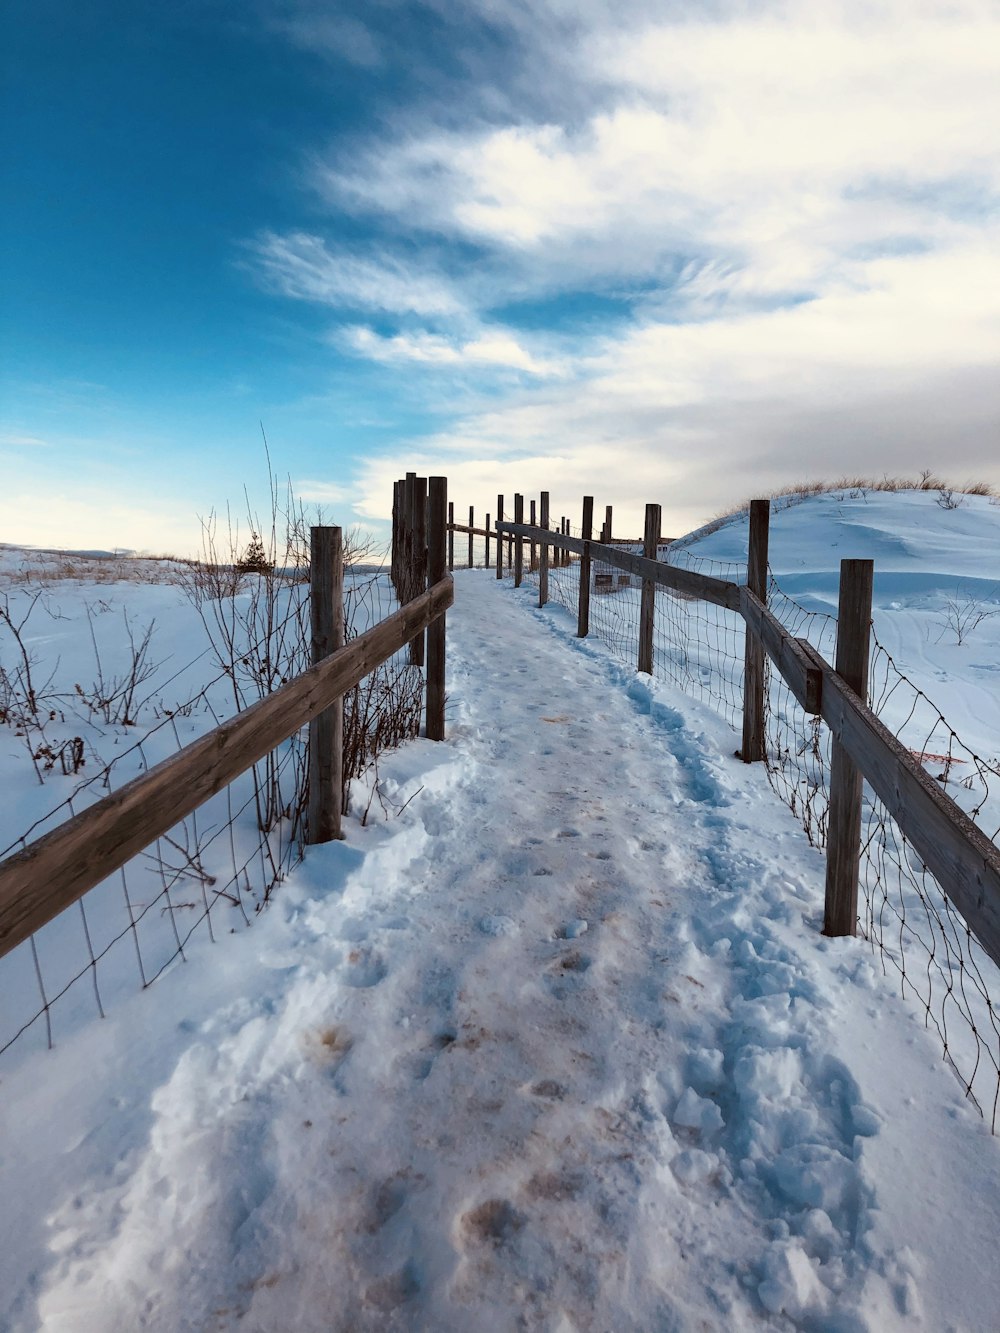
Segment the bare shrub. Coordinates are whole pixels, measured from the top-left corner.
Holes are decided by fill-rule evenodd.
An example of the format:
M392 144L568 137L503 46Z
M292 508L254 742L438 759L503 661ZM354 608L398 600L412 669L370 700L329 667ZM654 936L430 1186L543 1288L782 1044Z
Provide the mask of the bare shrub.
M947 599L941 618L941 630L936 642L940 642L946 634L953 636L956 644L961 646L977 627L986 620L1000 615L1000 608L989 605L969 591L958 587L954 596Z

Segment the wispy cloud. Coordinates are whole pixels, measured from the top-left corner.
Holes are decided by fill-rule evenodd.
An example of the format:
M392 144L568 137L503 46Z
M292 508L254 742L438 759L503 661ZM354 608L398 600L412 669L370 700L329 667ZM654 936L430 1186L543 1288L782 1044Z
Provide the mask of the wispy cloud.
M509 332L501 329L482 330L476 337L463 341L421 331L385 337L366 326L349 328L345 340L356 352L371 359L388 363L418 363L429 367L478 369L489 368L511 370L539 377L559 376L565 373L565 366L554 358L536 356Z
M15 432L0 432L0 448L19 449L25 449L46 448L50 447L49 442L46 440L34 435Z
M519 481L573 477L585 488L625 456L612 485L618 493L668 481L676 515L700 520L714 500L799 474L937 465L945 453L957 469L995 473L995 422L1000 316L1000 10L981 0L831 0L702 8L657 2L622 9L607 2L472 0L466 10L508 33L518 61L504 63L494 85L464 85L461 117L439 100L413 108L396 129L334 152L314 169L313 180L331 210L370 226L382 254L405 243L417 253L457 256L437 269L453 306L389 297L371 308L415 317L391 332L354 326L344 333L353 351L381 363L464 373L473 365L510 366L524 373L506 394L470 407L464 388L456 394L454 419L430 440L408 441L408 448L447 461L456 483L495 491L516 461ZM626 293L630 316L602 334L589 325L548 353L536 327L533 345L512 315L492 343L482 332L508 302L551 301L580 292ZM414 462L402 453L367 463L366 504L374 510L379 486ZM551 70L545 90L526 91L530 71Z
M291 298L307 300L346 310L371 310L427 316L457 316L466 308L451 284L438 274L421 270L386 252L363 256L331 250L322 237L304 232L281 234L267 232L247 246L264 281L276 291Z

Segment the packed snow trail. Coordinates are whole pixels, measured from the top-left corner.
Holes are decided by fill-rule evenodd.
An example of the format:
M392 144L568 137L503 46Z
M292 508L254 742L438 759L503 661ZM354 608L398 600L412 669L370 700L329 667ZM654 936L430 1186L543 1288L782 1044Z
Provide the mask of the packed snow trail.
M173 1012L177 1064L158 1087L134 1094L140 1128L120 1161L77 1181L50 1216L50 1245L11 1326L52 1330L414 1330L687 1331L801 1327L838 1333L990 1328L1000 1153L862 943L821 938L822 864L758 772L733 760L733 733L697 706L615 666L598 645L573 641L565 613L469 573L449 617L449 741L414 744L385 761L370 821L386 806L402 813L374 828L348 821L348 843L314 850L259 927L231 947L257 955L234 972L242 987L207 1017L193 1016L180 968L139 1002Z

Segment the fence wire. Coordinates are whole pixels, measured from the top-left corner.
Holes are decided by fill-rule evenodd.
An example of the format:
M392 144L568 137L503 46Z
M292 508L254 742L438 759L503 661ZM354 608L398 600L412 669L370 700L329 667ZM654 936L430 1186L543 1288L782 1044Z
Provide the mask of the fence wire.
M308 791L308 727L304 727L0 961L0 1068L64 1039L131 989L144 988L202 946L249 927L303 852ZM281 683L309 660L308 585L295 584L279 614L267 616L233 661L221 661L210 681L176 707L165 707L162 693L178 671L145 701L154 718L138 740L117 752L8 844L1 856L11 854L191 742ZM403 650L344 696L345 780L360 775L382 751L417 733L424 681ZM396 610L396 598L381 568L348 570L345 591L345 617L349 640Z
M944 1056L967 1095L996 1133L1000 1114L1000 974L894 819L865 783L859 887L859 929L886 975L895 977L904 996L920 1008L926 1025L937 1033ZM1000 841L1000 756L985 757L966 741L929 697L899 667L873 630L869 691L869 705L887 727L994 843ZM654 676L709 704L739 732L742 723L745 626L739 614L658 587L654 623ZM765 660L765 768L773 789L799 820L812 846L827 848L831 735L821 718L806 714L777 670ZM623 663L637 663L641 581L593 560L589 627ZM792 636L808 640L829 663L836 659L837 617L793 599L769 574L768 606ZM732 582L745 583L745 566L666 549L666 562ZM581 564L575 555L569 567L553 567L549 577L549 598L577 615Z

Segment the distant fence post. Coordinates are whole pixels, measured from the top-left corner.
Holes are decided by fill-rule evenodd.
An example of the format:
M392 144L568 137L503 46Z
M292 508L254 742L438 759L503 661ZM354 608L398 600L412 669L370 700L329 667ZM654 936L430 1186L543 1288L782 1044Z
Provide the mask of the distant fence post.
M445 740L445 675L446 653L446 621L443 613L427 627L426 706L426 735L429 740L440 741ZM429 480L429 508L427 582L429 589L445 577L445 539L447 496L447 478L432 476Z
M856 935L863 784L862 772L835 737L832 742L824 923L823 933L828 936ZM841 564L835 672L867 704L873 576L873 560L843 560Z
M764 698L765 655L762 643L748 626L745 637L745 656L743 730L740 756L745 763L761 761L765 754ZM750 506L747 586L762 602L766 602L770 500L752 500Z
M468 568L474 568L474 537L473 533L474 523L474 506L470 506L469 511L468 557Z
M548 599L549 544L544 540L540 543L539 556L539 607L544 607ZM548 491L541 491L540 496L540 526L544 529L549 529L549 495Z
M560 554L559 564L566 568L570 563L570 553L568 548L563 548ZM563 536L569 535L569 529L568 520L563 516L560 521L560 530Z
M497 580L501 580L503 576L503 540L498 527L497 534L496 573ZM504 498L501 493L497 498L497 525L503 520L503 506Z
M519 533L515 539L514 556L514 588L520 588L523 577L523 539ZM522 525L524 516L524 499L522 494L515 493L514 502L514 522Z
M454 571L454 506L453 502L448 502L448 568L449 572Z
M410 571L410 592L408 600L412 600L424 590L427 562L426 533L427 503L427 478L415 477L413 483L413 504L411 515L412 545ZM410 643L410 665L423 667L425 659L425 633L422 629Z
M611 544L612 540L612 517L613 509L612 505L607 505L605 512L604 532L603 541L607 544Z
M533 537L530 542L530 557L529 566L530 572L534 573L538 567L538 548L536 540ZM533 498L530 503L530 525L533 527L537 526L536 502Z
M593 516L593 497L587 496L583 501L582 527L583 551L580 562L580 579L578 613L578 637L586 637L589 631L590 582L591 570L590 544L592 536Z
M489 569L491 564L490 555L490 523L491 515L487 511L485 519L484 532L485 530L485 552L483 569Z
M638 653L638 671L653 674L653 646L655 603L655 583L650 579L642 579L639 644ZM643 549L643 554L646 559L656 560L661 527L661 505L646 504Z
M343 701L341 697L309 722L309 793L307 823L307 843L316 845L340 838L343 795ZM343 558L342 528L338 527L316 526L310 528L310 560L311 662L315 665L344 645Z

